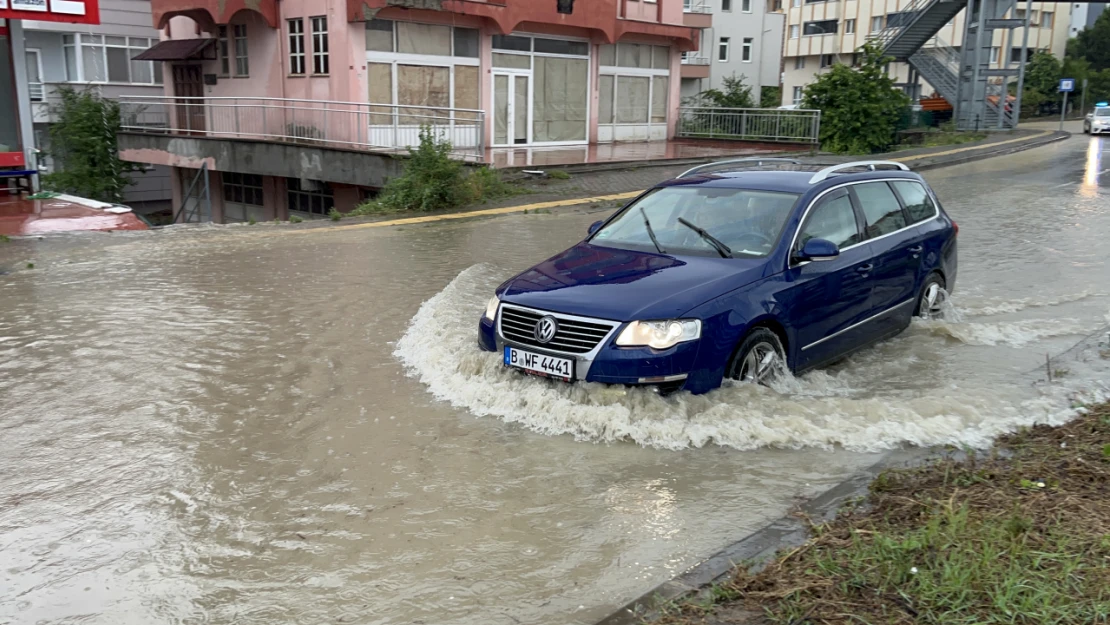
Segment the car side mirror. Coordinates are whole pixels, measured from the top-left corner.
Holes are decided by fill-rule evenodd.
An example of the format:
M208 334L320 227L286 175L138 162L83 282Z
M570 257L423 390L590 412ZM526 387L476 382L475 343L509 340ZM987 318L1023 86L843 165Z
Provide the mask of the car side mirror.
M839 256L840 251L837 245L827 240L818 238L814 238L807 241L800 252L795 255L795 259L801 261L814 261L816 262L833 260Z
M593 223L588 227L588 235L592 235L603 225L604 221L597 221Z

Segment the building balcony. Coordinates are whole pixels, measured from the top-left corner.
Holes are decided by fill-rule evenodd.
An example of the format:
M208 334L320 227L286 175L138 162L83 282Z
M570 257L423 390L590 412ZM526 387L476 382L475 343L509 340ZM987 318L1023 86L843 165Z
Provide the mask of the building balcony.
M688 27L702 29L712 27L712 10L709 4L709 0L684 0L683 13L683 24Z
M682 56L680 77L684 79L689 78L709 78L711 62L708 56L691 53L686 53Z

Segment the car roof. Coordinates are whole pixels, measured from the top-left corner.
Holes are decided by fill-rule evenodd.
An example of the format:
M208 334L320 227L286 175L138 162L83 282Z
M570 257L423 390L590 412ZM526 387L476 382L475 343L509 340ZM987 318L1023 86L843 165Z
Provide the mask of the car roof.
M903 179L922 180L918 174L912 172L899 170L883 170L852 173L836 173L813 185L809 182L821 168L815 166L806 168L717 172L691 176L687 178L673 179L657 184L656 188L676 186L703 186L717 188L743 189L784 192L802 194L812 191L818 191L847 182L860 182L870 180Z

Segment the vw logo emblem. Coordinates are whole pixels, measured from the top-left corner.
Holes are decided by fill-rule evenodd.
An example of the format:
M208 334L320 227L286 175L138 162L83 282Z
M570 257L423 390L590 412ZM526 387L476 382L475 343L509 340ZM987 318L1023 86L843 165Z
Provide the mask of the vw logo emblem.
M551 341L556 335L558 328L558 322L553 316L544 316L535 323L534 330L534 335L538 343L545 344Z

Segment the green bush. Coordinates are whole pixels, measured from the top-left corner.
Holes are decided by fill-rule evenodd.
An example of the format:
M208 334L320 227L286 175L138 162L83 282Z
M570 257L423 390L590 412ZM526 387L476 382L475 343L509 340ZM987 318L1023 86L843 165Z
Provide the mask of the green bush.
M337 210L337 209L333 207L328 211L328 217L333 221L340 221L344 215Z
M50 125L48 154L54 159L55 171L42 177L43 186L50 190L107 202L123 202L123 190L132 183L127 173L141 171L137 164L123 161L118 157L117 136L121 123L119 103L105 99L93 91L77 91L69 87L60 87L56 93L60 101L51 107L57 121Z
M303 218L297 215L292 215L289 219L290 224L291 223L299 223L303 222Z
M765 86L761 88L760 101L760 108L776 108L781 105L781 88L777 86Z
M803 108L821 110L820 140L823 149L836 153L851 154L866 154L883 151L895 143L898 126L904 110L909 104L909 99L901 90L896 88L893 78L887 75L883 67L893 59L884 56L876 45L869 43L860 48L859 65L855 68L840 64L835 65L806 88L804 93Z
M504 181L496 170L484 167L471 169L458 160L451 158L452 146L448 141L439 138L432 129L426 127L421 130L419 147L410 150L410 157L402 175L389 180L377 198L363 203L347 214L353 216L361 216L387 212L447 210L475 202L514 195L522 192L519 188Z

